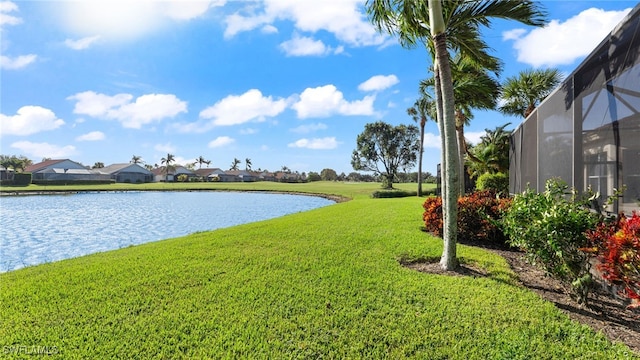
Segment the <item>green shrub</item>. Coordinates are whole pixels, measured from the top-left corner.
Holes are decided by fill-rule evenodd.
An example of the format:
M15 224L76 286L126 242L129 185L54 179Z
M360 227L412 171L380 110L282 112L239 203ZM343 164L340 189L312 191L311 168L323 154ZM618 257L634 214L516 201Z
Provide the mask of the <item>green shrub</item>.
M496 173L494 174L486 173L479 176L476 182L476 189L480 191L485 190L492 190L498 193L504 194L508 194L509 190L509 178L508 174L502 173Z
M523 250L531 262L542 267L550 275L562 281L571 283L575 295L580 303L586 302L591 280L588 257L581 249L585 247L588 242L584 232L594 227L598 220L597 215L590 212L586 206L586 202L577 198L575 190L569 191L569 187L564 182L554 179L547 181L544 193L539 194L530 189L514 197L511 207L507 210L501 221L504 232L509 238L510 244Z
M418 191L392 190L380 190L372 193L372 198L396 198L405 197L416 196Z

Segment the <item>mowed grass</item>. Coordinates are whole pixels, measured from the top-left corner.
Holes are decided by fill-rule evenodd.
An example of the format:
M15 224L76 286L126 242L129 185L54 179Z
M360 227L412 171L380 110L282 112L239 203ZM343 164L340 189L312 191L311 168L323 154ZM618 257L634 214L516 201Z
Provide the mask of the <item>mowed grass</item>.
M355 200L281 218L186 236L0 274L0 348L0 357L33 358L31 354L7 352L17 346L55 347L57 353L51 357L68 359L93 358L169 359L184 358L246 358L257 359L302 358L372 359L383 358L468 359L539 359L558 358L611 359L634 358L634 354L622 344L613 344L587 327L571 321L550 303L516 284L513 275L503 258L477 248L459 246L461 260L475 263L489 270L489 277L456 277L419 273L399 265L398 258L433 258L441 255L442 242L421 232L421 199L413 197L397 199L370 199L362 195Z

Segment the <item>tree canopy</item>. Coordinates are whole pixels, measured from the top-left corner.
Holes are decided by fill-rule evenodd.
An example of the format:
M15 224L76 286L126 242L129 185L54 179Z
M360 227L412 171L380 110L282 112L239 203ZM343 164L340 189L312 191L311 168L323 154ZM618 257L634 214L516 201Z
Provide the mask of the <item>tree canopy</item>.
M400 168L409 168L414 166L416 162L416 158L420 148L419 139L419 129L413 125L402 125L394 126L379 120L378 122L366 124L365 129L357 138L357 148L353 151L351 163L354 170L359 170L372 171L377 174L382 175L383 179L383 187L388 188L392 188L393 182Z

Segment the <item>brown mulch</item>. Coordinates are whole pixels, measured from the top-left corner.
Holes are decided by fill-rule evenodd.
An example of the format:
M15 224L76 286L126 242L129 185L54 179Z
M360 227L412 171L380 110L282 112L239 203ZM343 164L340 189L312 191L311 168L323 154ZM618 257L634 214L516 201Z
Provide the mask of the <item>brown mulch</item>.
M624 343L636 353L640 353L640 310L628 309L625 302L616 298L601 288L594 289L589 295L588 306L581 306L571 298L569 287L557 280L545 275L545 273L525 260L523 253L518 251L492 248L486 248L504 257L518 277L520 284L535 292L544 299L553 303L573 320L592 327L596 332L601 332L611 340ZM423 272L456 276L488 276L486 271L468 264L463 264L455 271L444 271L437 260L433 262L425 262L413 263L404 265L413 269Z

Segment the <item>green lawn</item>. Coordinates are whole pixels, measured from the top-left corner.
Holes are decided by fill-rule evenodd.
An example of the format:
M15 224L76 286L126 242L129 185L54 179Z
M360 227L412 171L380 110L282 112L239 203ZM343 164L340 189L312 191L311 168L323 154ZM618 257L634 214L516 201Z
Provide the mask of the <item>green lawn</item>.
M313 186L298 184L262 190L325 192L349 196L355 200L271 220L186 236L0 274L0 357L34 357L26 352L40 346L57 353L54 357L67 359L82 358L250 358L254 359L305 358L329 358L520 359L570 358L599 359L634 358L628 347L612 343L585 326L571 321L550 303L514 283L514 276L503 259L480 249L459 246L459 254L464 262L474 262L488 269L489 278L453 277L419 273L400 266L397 258L439 258L442 242L421 232L421 199L414 197L394 199L370 199L366 194L378 189L368 184L317 183ZM26 346L20 354L9 352Z

